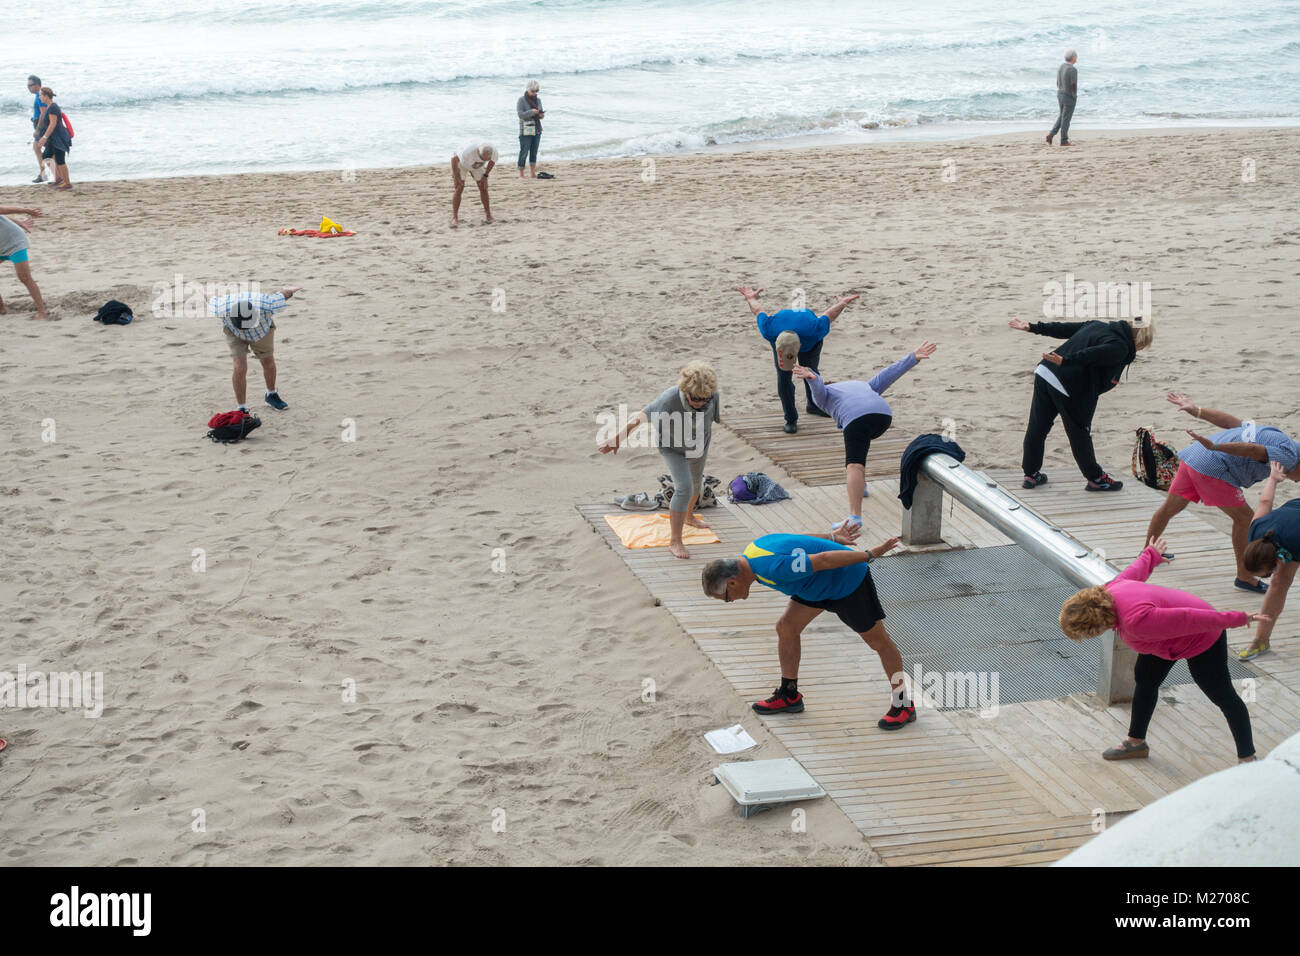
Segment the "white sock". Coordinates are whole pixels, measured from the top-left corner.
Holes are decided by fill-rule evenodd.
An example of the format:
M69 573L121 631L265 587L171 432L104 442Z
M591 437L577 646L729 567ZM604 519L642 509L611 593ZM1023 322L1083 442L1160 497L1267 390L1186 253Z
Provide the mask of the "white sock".
M237 406L237 410L245 412L249 410L248 406L245 404L241 404Z

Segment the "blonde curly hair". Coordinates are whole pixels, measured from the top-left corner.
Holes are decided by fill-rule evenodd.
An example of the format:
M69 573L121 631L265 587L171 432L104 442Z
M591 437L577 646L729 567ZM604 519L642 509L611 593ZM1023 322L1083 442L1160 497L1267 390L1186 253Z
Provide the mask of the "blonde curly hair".
M1109 590L1103 585L1081 590L1064 602L1059 618L1061 630L1071 639L1080 641L1097 636L1114 627L1117 621L1114 599Z
M697 360L689 363L681 370L678 385L685 396L698 400L710 397L717 391L717 375L710 365L702 361Z

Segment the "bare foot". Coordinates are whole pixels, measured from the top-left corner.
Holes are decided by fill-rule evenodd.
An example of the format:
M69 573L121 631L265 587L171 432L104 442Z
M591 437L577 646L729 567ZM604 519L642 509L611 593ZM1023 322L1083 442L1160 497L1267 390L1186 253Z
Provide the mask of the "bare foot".
M676 558L686 559L690 557L689 553L685 547L681 542L674 542L669 545L670 554L671 552Z
M709 529L709 525L699 517L694 515L686 516L685 523L688 525L696 528Z
M496 219L490 216L485 218L485 224L492 224L496 222Z
M0 300L0 315L7 314L8 311L2 300Z
M34 319L39 320L44 320L48 319L48 313L44 311L37 311L34 316Z

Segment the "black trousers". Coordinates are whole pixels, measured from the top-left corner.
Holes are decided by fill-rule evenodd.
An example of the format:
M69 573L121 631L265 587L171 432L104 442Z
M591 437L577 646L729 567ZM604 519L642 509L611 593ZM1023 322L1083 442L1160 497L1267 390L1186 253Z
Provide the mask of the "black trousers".
M1075 460L1085 478L1093 482L1102 476L1103 470L1097 462L1090 429L1097 402L1096 396L1082 401L1067 397L1036 374L1033 395L1027 428L1023 444L1022 463L1023 473L1028 476L1035 475L1042 467L1046 438L1059 414Z
M1200 654L1187 660L1194 681L1208 699L1220 708L1228 722L1240 758L1251 757L1255 752L1248 709L1232 685L1227 662L1227 638L1225 630L1212 646ZM1141 653L1135 666L1135 690L1132 705L1129 737L1145 740L1150 720L1157 703L1159 688L1176 662Z
M781 369L774 345L772 344L773 358L778 380L777 388L783 410L785 423L796 423L798 418L792 372ZM819 372L818 365L824 339L818 341L810 350L798 352L798 364ZM815 405L809 383L805 381L804 386L808 405Z
M1059 130L1061 136L1061 143L1069 143L1069 127L1078 97L1058 91L1059 114L1051 133L1054 137Z

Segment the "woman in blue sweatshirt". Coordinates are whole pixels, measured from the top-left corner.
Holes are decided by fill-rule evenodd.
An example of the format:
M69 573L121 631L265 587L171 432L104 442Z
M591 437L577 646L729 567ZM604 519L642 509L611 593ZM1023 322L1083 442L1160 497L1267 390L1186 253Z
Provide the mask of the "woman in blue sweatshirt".
M869 382L848 381L825 385L816 371L800 365L793 367L792 374L808 383L814 401L826 414L833 418L843 433L846 462L846 486L849 508L849 518L834 527L861 525L861 502L866 493L865 463L871 442L882 435L892 424L892 410L881 394L901 376L934 353L937 347L934 343L925 342L914 351L875 375Z

